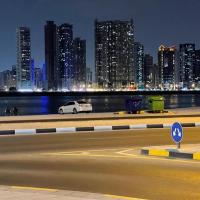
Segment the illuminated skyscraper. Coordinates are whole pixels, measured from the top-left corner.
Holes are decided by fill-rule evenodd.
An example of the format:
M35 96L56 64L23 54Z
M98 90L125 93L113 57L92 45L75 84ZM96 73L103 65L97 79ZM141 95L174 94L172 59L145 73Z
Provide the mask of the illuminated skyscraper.
M75 86L78 88L85 88L86 84L86 41L79 38L75 38L73 43L74 53L74 61L75 79Z
M182 87L186 88L190 88L193 84L194 77L193 72L195 65L195 44L191 44L187 43L188 44L180 44L180 82L182 83Z
M20 90L32 90L31 77L31 46L30 29L26 27L21 27L17 29L17 66L16 70L17 84L17 89Z
M196 84L197 82L199 86L200 84L200 50L196 50L195 53L195 60L194 75L194 80Z
M128 21L99 21L95 20L95 50L96 80L97 84L100 88L112 90L126 88L131 85L134 80L134 28L132 20Z
M150 89L154 88L155 84L155 73L153 61L153 57L151 55L147 54L145 54L144 59L144 79L145 87L148 88L152 88Z
M135 78L135 82L138 88L140 88L140 89L144 87L144 47L141 43L137 42L135 42L134 45L134 70Z
M62 89L71 90L74 84L74 64L73 45L73 26L70 24L69 24L66 23L59 26L58 27L58 62L59 68L58 77L59 87L57 88Z
M176 63L177 51L175 47L167 47L162 45L159 47L158 54L158 59L159 75L159 79L160 87L166 89L172 89L175 87L176 79L176 71L177 73L176 65L177 67Z

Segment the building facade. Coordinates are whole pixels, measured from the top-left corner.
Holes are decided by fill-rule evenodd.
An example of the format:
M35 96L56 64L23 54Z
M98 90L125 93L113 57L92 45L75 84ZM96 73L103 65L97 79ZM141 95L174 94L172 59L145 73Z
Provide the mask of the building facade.
M79 38L75 38L74 41L74 61L75 81L75 85L77 89L85 89L86 87L86 40L82 40Z
M133 83L134 79L134 28L132 20L128 21L97 21L96 19L95 24L95 64L96 82L98 87L103 89L110 90L120 90L129 87Z
M144 59L144 78L145 88L148 89L153 89L155 86L155 74L154 76L155 72L154 68L153 57L149 54L145 54Z
M180 44L179 57L180 55L180 83L182 88L191 88L193 84L194 79L194 75L193 73L195 65L195 44L185 43L187 44Z
M138 89L140 89L144 88L144 47L141 43L137 42L135 42L134 45L134 71L135 79L135 83Z
M196 85L196 86L200 87L200 50L195 50L195 64L193 74L193 78Z
M73 26L70 24L65 23L65 24L60 25L58 28L58 64L59 68L58 77L58 89L63 90L70 90L73 88L74 84L74 60L73 41Z
M173 47L167 47L163 45L162 44L159 48L158 53L158 57L159 75L159 87L162 89L170 90L175 88L176 80L176 70L177 72L176 65L176 60L177 52L176 47L172 46Z
M47 90L57 90L58 86L58 73L59 71L58 66L58 59L57 32L57 27L54 21L47 21L46 25L45 26L45 66L45 71L46 77L45 84L44 88Z
M93 76L92 71L88 66L86 69L86 88L92 88L93 84Z
M21 27L17 29L17 66L16 70L17 78L17 89L20 90L31 90L33 89L31 83L31 42L30 29L26 27Z
M0 71L0 90L3 91L7 91L11 90L14 91L12 90L16 91L16 65L14 65L11 67L11 71L10 69L2 71L1 73Z
M43 86L43 78L42 69L38 67L35 67L34 74L34 89L37 90L42 90Z

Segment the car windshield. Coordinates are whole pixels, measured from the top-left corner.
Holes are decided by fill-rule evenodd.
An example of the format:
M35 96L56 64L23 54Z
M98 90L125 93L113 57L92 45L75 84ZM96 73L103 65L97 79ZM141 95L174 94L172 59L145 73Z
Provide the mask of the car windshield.
M78 101L77 100L78 104L87 104L87 102L83 101Z

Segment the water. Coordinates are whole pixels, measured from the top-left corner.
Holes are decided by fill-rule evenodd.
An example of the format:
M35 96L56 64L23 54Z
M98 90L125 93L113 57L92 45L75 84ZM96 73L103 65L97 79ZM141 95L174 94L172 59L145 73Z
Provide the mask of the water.
M91 103L92 103L94 112L114 112L118 111L125 110L125 99L133 97L124 95L123 96L111 95L113 96L107 95L109 96L89 96L81 98L76 96L72 97L62 96L32 96L26 97L28 96L20 97L22 96L16 97L0 97L0 114L3 115L5 110L6 106L11 107L17 106L20 115L26 115L47 114L57 114L58 108L68 101L74 100L78 100L83 99ZM180 95L164 95L165 99L165 109L174 108L183 108L200 106L200 95L195 94L186 94ZM150 97L146 95L141 97L143 98L143 105L144 109L148 109L148 97Z

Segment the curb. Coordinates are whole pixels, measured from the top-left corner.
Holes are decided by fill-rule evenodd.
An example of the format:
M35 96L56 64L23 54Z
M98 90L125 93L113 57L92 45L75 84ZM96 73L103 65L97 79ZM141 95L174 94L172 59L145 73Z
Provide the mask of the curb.
M175 114L171 115L154 115L142 116L138 115L132 116L118 116L104 117L100 117L92 118L94 117L83 118L79 117L75 118L71 118L65 119L67 118L61 119L38 119L14 120L1 120L0 123L1 124L20 123L37 122L57 122L80 121L85 121L102 120L117 120L140 119L147 119L151 118L155 119L160 118L179 118L184 117L182 118L191 117L200 117L200 114Z
M174 151L166 150L162 149L158 150L160 149L142 149L141 152L142 155L153 156L169 158L176 158L185 159L200 160L200 152L193 153L189 153Z
M148 129L156 129L167 128L171 128L171 124L140 124L136 125L132 125L114 126L104 126L86 127L75 127L57 128L38 129L24 129L6 130L0 130L0 135L14 135L33 134L54 133L64 133L83 132L88 131L92 132L99 131L105 131L124 130L129 130ZM200 127L200 123L199 122L197 123L182 123L181 125L184 127Z

